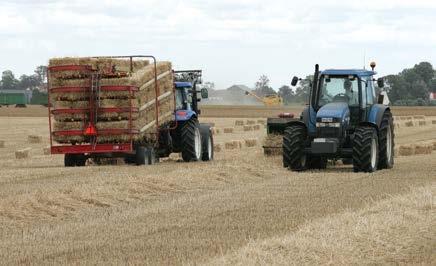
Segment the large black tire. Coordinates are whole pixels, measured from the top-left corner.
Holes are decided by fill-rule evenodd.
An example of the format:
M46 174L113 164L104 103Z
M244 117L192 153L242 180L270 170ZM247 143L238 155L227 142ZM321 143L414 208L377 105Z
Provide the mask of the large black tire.
M379 162L378 169L389 169L393 167L394 163L394 144L395 146L394 139L395 135L394 134L394 128L392 115L390 111L386 111L383 116L379 131Z
M146 147L138 145L135 150L135 164L138 165L142 165L149 164L149 153Z
M76 166L76 158L75 154L65 154L64 157L64 166L67 167L72 167Z
M360 171L365 172L373 172L377 170L378 160L378 137L376 129L372 127L366 126L362 126L356 128L354 136L353 145L353 152L352 156L353 164L353 168L356 173Z
M200 125L200 130L202 141L202 158L201 156L202 161L208 161L213 160L214 154L213 145L213 136L210 130L210 127L206 125Z
M191 119L186 122L182 125L181 132L181 137L182 157L185 162L196 161L200 161L202 154L201 135L198 121L195 119Z
M64 166L67 167L74 167L76 166L81 167L86 165L87 157L83 154L65 154L64 159Z
M306 156L304 152L305 144L307 139L307 135L306 128L301 125L293 125L286 128L283 138L283 165L294 171L300 171L305 170L306 166Z

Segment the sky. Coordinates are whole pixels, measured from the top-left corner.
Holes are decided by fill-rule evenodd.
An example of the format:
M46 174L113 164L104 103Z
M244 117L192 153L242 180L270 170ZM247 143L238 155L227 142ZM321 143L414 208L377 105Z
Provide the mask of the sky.
M18 76L22 74L31 74L37 65L47 64L50 57L78 56L128 55L137 54L154 55L159 60L172 61L174 69L203 69L203 81L215 82L217 89L224 89L234 84L243 84L252 87L261 74L266 74L271 81L271 86L276 89L282 85L289 85L293 75L303 77L312 73L316 63L320 63L320 68L361 68L372 60L377 62L377 70L380 75L394 74L421 61L428 61L436 67L436 0L375 0L357 1L315 0L309 1L273 0L220 0L216 1L192 0L175 1L169 0L101 0L97 1L79 0L35 0L31 1L17 0L11 1L0 0L0 71L10 69Z

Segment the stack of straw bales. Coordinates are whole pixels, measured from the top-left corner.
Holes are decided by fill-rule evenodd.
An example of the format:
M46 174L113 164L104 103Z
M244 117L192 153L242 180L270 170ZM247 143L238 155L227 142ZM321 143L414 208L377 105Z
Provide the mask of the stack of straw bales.
M139 113L132 113L132 129L139 130L140 134L133 135L134 140L142 139L153 140L155 136L149 133L156 133L156 102L160 103L158 111L160 125L173 120L174 103L172 66L170 62L157 62L157 84L160 92L156 96L155 83L155 70L154 65L145 60L134 61L130 70L130 60L102 58L56 58L50 60L49 66L76 65L85 65L101 75L100 84L101 88L105 86L134 86L140 89L133 95L126 91L106 91L102 89L98 96L100 108L112 108L135 107L139 108ZM49 75L50 81L50 88L69 87L90 87L90 74L79 71L64 71L54 72L50 71ZM89 94L87 90L86 92L63 92L51 93L51 102L55 109L82 108L89 108ZM97 131L104 129L130 129L130 112L124 112L108 113L98 112L96 127ZM80 114L55 114L53 127L55 131L64 130L84 130L86 126L84 121L89 118ZM130 139L130 134L122 135L100 136L96 139L98 143L113 142L122 142ZM60 143L78 143L87 142L85 136L55 136L54 140Z
M265 156L266 155L272 156L277 155L282 155L283 151L282 144L283 146L283 136L279 134L268 134L265 138L263 143Z

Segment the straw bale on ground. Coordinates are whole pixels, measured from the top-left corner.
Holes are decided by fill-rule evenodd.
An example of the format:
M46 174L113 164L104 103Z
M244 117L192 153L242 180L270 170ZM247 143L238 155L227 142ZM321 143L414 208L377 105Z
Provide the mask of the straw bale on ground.
M423 115L415 115L414 114L413 119L421 120L425 119L425 116Z
M257 139L255 138L251 139L245 139L245 146L248 147L252 147L257 146Z
M42 136L34 135L28 135L28 142L31 143L41 143L42 141Z
M4 140L0 140L0 148L4 148L5 146L5 141Z
M266 122L264 119L260 119L256 121L258 122L256 123L264 125Z
M252 120L247 120L246 123L248 125L252 125L256 124L256 121Z
M256 130L254 131L259 130L261 129L259 128L261 128L259 124L255 124L257 125L253 125L253 130Z
M43 148L43 154L46 155L50 155L51 153L51 147L49 146L47 146Z
M253 126L251 125L244 125L243 128L244 131L252 131L253 130Z
M420 121L417 122L419 122L419 126L425 126L426 125L426 121L424 120Z
M234 128L232 127L227 127L223 129L224 133L233 133L234 132Z
M415 153L415 147L412 145L401 145L399 148L399 155L403 156L407 156L414 155Z
M244 121L242 120L235 120L235 126L243 126L244 125Z
M29 154L31 150L31 148L24 148L26 149L22 149L15 151L15 155L16 159L21 159L28 158L29 156Z
M412 121L407 121L405 124L406 127L413 127L414 126L414 122Z
M431 154L433 149L433 145L429 143L420 143L415 145L415 154Z
M221 152L222 150L222 144L220 143L215 143L214 146L214 152Z

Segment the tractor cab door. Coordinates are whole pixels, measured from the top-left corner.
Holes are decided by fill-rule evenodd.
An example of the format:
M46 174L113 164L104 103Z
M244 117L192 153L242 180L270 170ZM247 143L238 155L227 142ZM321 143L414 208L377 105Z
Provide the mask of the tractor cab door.
M190 93L191 89L190 87L178 87L180 88L176 88L176 110L193 110L192 105L192 94Z
M371 108L374 104L375 98L375 90L373 82L371 77L361 77L363 78L359 78L360 104L360 120L359 122L363 121L367 121L367 118Z

